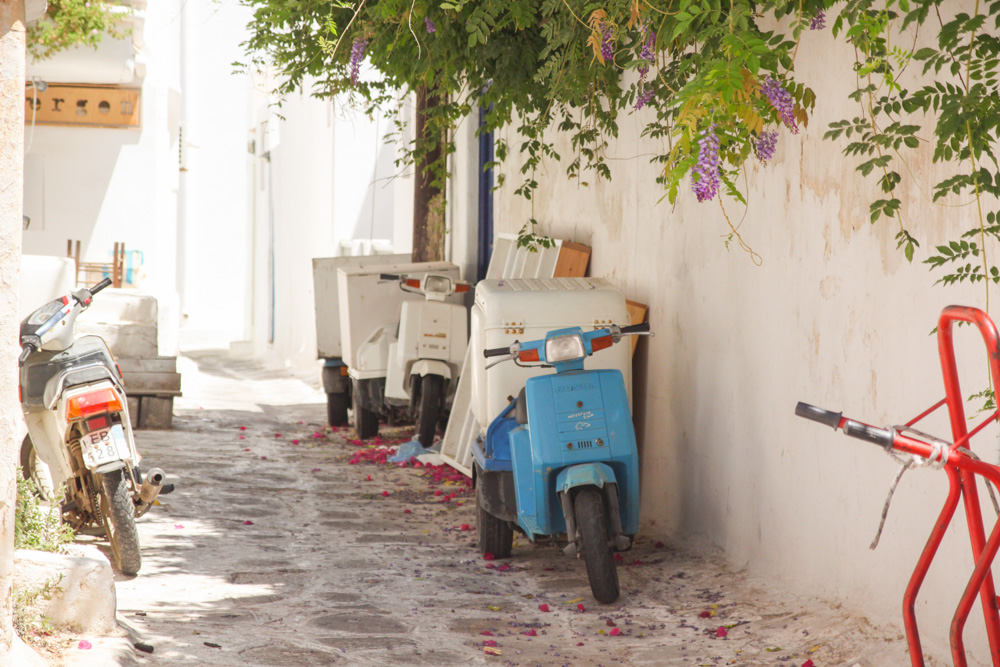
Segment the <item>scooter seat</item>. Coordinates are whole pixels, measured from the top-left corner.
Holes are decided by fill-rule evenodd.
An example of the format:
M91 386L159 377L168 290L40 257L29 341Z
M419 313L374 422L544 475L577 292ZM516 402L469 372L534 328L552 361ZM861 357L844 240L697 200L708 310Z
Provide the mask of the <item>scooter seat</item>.
M518 395L514 409L514 417L516 422L521 425L524 425L528 423L528 415L526 397L526 388L522 387Z

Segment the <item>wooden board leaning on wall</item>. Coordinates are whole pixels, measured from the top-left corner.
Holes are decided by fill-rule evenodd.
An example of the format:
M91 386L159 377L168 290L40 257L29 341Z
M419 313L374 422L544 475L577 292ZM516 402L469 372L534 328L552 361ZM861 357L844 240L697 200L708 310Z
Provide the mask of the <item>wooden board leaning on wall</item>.
M135 129L140 128L140 89L108 86L50 83L43 92L28 84L25 91L25 124L54 125Z

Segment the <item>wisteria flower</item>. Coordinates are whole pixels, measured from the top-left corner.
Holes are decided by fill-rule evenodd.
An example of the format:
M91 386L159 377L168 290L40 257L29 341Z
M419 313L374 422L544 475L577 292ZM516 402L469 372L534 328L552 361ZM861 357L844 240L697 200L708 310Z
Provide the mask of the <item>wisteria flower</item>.
M601 22L601 57L605 62L612 59L614 51L613 34L610 26L605 22Z
M757 156L761 163L765 163L773 157L775 153L778 134L777 130L771 131L763 130L754 141L754 146Z
M642 30L643 38L642 47L639 54L639 58L647 61L651 63L656 59L654 53L656 36L654 31L650 30L647 26L643 25Z
M693 174L698 177L692 181L692 190L696 195L699 202L712 200L717 193L720 185L719 148L720 141L718 136L715 132L715 126L714 122L710 127L703 131L698 143L699 147L698 163L692 169Z
M810 23L810 30L821 30L825 28L825 10L820 9L817 13L812 19Z
M428 17L425 17L425 24L426 30L428 34L435 33L436 31L436 26L435 22Z
M637 97L633 107L636 111L642 109L652 98L654 94L652 88L647 86L643 88Z
M798 127L794 117L794 104L792 100L791 94L776 80L770 76L761 83L762 91L772 105L778 113L783 123L794 133L798 133Z
M356 37L353 42L350 55L349 69L352 85L357 85L361 62L363 58L368 45L368 40L361 37Z

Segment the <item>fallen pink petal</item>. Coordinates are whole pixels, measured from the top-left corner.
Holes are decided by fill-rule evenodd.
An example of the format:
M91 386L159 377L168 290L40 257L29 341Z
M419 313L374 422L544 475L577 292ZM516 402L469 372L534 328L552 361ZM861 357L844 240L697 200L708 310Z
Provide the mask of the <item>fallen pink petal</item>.
M460 530L464 532L470 530L470 525L468 524L461 524L460 526Z
M386 497L390 496L390 495L389 491L383 491L381 495L383 496L381 497Z
M290 444L297 445L299 444L299 440L297 439L293 439Z
M616 623L612 620L611 619L607 619L606 621L606 625L609 627L616 627Z
M719 638L723 638L727 637L728 633L725 627L720 626L717 630L716 633L716 637Z
M239 437L240 440L244 440L245 438L245 436L241 435Z
M366 481L372 481L372 479L371 475L367 475Z
M483 645L486 646L491 647L495 647L498 645L496 641L497 640L484 640Z
M312 467L311 472L318 472L322 470L319 468L313 468Z
M583 646L586 644L583 642L579 642L575 645L579 647L581 646Z
M495 634L488 630L485 630L480 633L480 634L484 636L495 636L493 635Z
M809 659L800 666L802 667L815 667L814 662L810 659Z
M583 603L578 603L577 606L578 611L583 612L587 611Z
M488 553L483 554L483 559L487 561L491 561L495 559L495 555L490 552L486 552Z
M241 426L238 428L242 431L248 430L247 429L247 427L245 426Z
M612 636L618 636L621 634L621 630L619 628L615 627L610 631L609 635Z
M702 611L699 615L700 618L710 618L711 616L711 612L706 610L707 611Z
M181 524L175 524L174 527L176 529L183 529L185 525Z
M665 544L661 541L657 541L654 546L656 547L654 548L660 549L665 547Z
M535 629L531 629L526 632L523 633L524 635L533 637L537 636L537 632Z
M81 640L78 645L78 649L84 650L88 650L92 648L92 644L87 640Z
M254 525L254 522L250 520L245 520L243 523L243 525Z
M404 514L410 514L413 512L409 509L404 509Z
M539 605L538 609L542 612L549 612L550 610L549 606L548 605L543 603L544 604Z
M278 433L275 433L274 436L275 438L279 438L282 437L282 434Z

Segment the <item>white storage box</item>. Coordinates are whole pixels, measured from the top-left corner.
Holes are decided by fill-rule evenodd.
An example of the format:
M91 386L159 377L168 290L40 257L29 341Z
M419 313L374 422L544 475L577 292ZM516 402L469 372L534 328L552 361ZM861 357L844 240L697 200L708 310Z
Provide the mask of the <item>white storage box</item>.
M404 292L396 281L380 281L380 274L402 274L419 279L429 272L447 276L457 281L461 279L458 265L446 262L427 262L422 263L388 264L375 266L343 267L338 269L338 285L340 304L340 330L342 345L341 355L348 367L369 372L381 370L384 377L386 369L360 368L356 365L359 348L377 329L392 325L398 325L402 302L412 300L424 300L422 295ZM450 296L447 300L452 303L462 303L462 294Z
M629 325L625 296L602 278L552 278L548 279L520 279L484 280L477 285L472 317L470 346L472 350L472 411L484 434L492 420L507 406L509 396L516 396L531 376L554 373L553 369L520 367L511 361L500 364L486 371L486 364L496 360L483 358L483 349L507 347L515 341L541 340L551 330L574 326L589 330L605 327L611 324ZM588 357L584 363L587 369L615 368L622 372L631 403L631 347L628 340Z
M409 262L410 254L391 254L389 255L353 256L313 259L313 269L317 354L318 359L334 359L342 356L342 339L340 331L339 294L338 285L338 268L383 268L387 264L403 264Z

